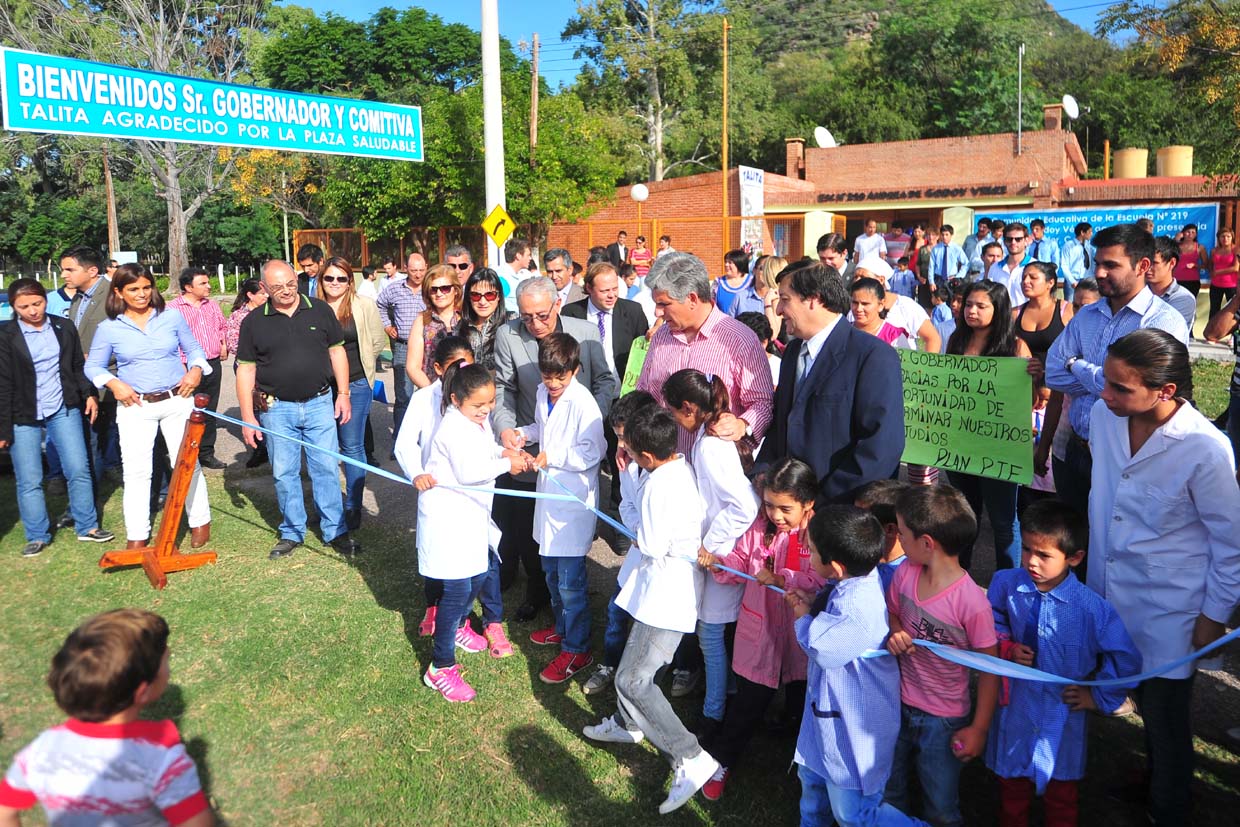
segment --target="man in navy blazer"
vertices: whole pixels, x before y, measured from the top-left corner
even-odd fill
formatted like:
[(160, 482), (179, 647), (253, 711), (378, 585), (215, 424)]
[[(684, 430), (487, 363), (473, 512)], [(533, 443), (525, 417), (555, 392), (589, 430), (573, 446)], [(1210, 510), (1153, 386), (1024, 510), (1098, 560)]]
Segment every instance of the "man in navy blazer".
[(871, 481), (896, 477), (905, 442), (900, 359), (894, 349), (876, 337), (859, 331), (848, 323), (849, 295), (841, 275), (831, 266), (816, 263), (780, 273), (778, 310), (792, 339), (785, 351), (775, 398), (775, 413), (758, 458), (760, 466), (790, 455), (809, 463), (820, 479), (818, 505), (851, 501), (854, 490)]

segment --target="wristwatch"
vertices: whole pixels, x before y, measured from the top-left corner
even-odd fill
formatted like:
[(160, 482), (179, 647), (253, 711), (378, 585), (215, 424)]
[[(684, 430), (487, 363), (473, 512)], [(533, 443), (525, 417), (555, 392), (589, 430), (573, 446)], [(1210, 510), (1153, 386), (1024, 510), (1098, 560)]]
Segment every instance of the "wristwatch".
[(1066, 371), (1070, 372), (1074, 364), (1081, 359), (1081, 356), (1077, 355), (1069, 358), (1065, 363), (1064, 367)]

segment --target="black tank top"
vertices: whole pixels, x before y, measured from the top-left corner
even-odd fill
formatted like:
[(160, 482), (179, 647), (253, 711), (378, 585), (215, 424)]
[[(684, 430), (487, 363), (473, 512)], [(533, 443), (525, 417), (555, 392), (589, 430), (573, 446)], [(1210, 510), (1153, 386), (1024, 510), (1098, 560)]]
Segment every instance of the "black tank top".
[(1016, 321), (1016, 335), (1025, 342), (1034, 357), (1045, 363), (1046, 356), (1051, 346), (1065, 328), (1061, 314), (1061, 300), (1056, 300), (1051, 321), (1047, 327), (1037, 330), (1031, 331), (1023, 329), (1021, 325), (1028, 304), (1022, 305), (1019, 311)]

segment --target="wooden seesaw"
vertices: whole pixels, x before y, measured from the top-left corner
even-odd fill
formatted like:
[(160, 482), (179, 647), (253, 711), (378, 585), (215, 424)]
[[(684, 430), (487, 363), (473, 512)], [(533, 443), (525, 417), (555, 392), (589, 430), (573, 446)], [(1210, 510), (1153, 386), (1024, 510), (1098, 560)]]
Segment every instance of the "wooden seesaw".
[(210, 404), (207, 394), (197, 394), (194, 398), (195, 409), (189, 416), (168, 488), (167, 498), (154, 544), (138, 549), (112, 551), (104, 554), (99, 563), (100, 569), (108, 569), (141, 565), (154, 589), (164, 589), (167, 584), (167, 573), (193, 569), (216, 562), (217, 554), (213, 550), (183, 554), (176, 548), (175, 541), (189, 488), (197, 462), (200, 443), (205, 427), (206, 415), (200, 410)]

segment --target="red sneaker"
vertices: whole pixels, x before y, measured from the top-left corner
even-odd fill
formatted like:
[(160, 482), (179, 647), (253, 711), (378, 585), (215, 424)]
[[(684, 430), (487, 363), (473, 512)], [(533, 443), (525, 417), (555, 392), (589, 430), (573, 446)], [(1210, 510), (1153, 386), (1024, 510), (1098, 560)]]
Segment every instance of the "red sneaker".
[(576, 654), (562, 651), (540, 674), (540, 679), (544, 682), (550, 684), (559, 684), (568, 680), (579, 670), (587, 667), (593, 663), (593, 657), (588, 653)]
[(710, 801), (718, 801), (722, 796), (730, 773), (727, 768), (720, 767), (711, 778), (702, 788), (701, 792), (706, 799)]
[(537, 645), (561, 645), (563, 638), (556, 631), (554, 627), (534, 631), (530, 636), (530, 640)]

